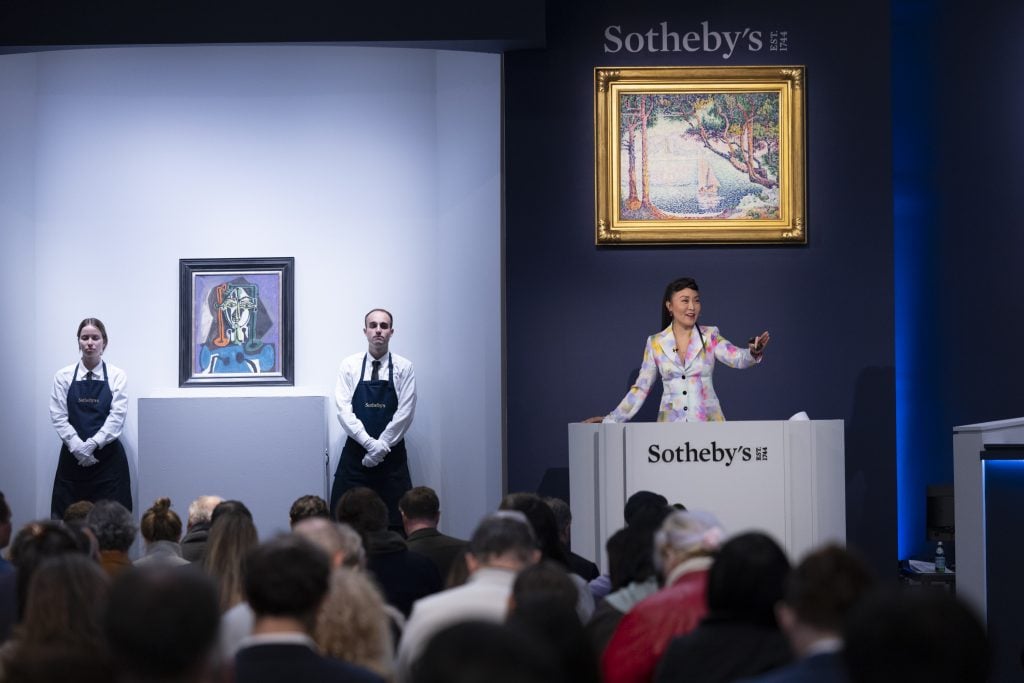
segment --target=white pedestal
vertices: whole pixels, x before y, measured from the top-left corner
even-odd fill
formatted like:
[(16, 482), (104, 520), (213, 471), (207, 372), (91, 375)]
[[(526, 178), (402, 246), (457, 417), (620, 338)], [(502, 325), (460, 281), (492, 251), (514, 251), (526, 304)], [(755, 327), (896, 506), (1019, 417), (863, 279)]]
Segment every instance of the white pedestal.
[(696, 423), (569, 424), (570, 489), (573, 520), (573, 550), (607, 568), (604, 544), (610, 535), (624, 526), (623, 509), (626, 499), (636, 491), (647, 490), (662, 494), (671, 502), (714, 513), (730, 534), (757, 529), (774, 536), (794, 560), (817, 545), (830, 540), (845, 542), (845, 475), (842, 420)]

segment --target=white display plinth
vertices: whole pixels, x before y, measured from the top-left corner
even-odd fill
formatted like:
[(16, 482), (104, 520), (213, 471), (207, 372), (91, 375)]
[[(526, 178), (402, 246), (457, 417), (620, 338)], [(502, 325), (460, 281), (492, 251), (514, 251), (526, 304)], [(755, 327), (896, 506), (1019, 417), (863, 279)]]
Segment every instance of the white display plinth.
[(954, 471), (954, 516), (956, 548), (956, 594), (970, 603), (977, 611), (983, 623), (987, 623), (987, 559), (986, 542), (984, 464), (982, 453), (986, 447), (1024, 443), (1024, 418), (1013, 419), (953, 427)]
[(627, 498), (638, 490), (649, 490), (663, 495), (672, 503), (682, 503), (689, 509), (710, 511), (722, 522), (729, 534), (755, 529), (764, 531), (776, 538), (794, 560), (813, 547), (829, 540), (845, 542), (845, 481), (843, 421), (839, 420), (693, 423), (569, 424), (570, 497), (573, 518), (572, 541), (574, 551), (595, 561), (606, 570), (605, 543), (609, 535), (624, 526), (623, 508)]

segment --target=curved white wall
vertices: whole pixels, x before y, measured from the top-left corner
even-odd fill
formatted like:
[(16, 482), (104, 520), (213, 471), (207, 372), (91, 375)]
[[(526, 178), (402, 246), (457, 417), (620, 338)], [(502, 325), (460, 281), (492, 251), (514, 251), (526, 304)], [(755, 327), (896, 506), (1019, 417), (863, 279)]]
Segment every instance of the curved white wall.
[[(409, 436), (413, 480), (439, 489), (448, 532), (466, 535), (501, 494), (500, 56), (382, 48), (263, 46), (79, 49), (0, 58), (0, 85), (8, 111), (0, 117), (0, 199), (13, 199), (0, 216), (10, 269), (4, 307), (19, 370), (12, 379), (23, 405), (2, 417), (7, 443), (22, 448), (19, 458), (0, 466), (0, 490), (15, 494), (16, 524), (28, 516), (46, 516), (58, 444), (45, 411), (53, 370), (75, 359), (74, 326), (86, 315), (104, 319), (112, 338), (106, 359), (128, 370), (131, 396), (332, 394), (339, 359), (366, 346), (361, 331), (363, 313), (374, 305), (390, 308), (397, 319), (392, 349), (415, 361), (420, 395), (416, 420)], [(295, 388), (177, 389), (178, 258), (295, 256)], [(131, 455), (137, 452), (134, 400), (124, 440)], [(332, 420), (332, 456), (340, 449), (341, 429)], [(205, 492), (198, 472), (196, 495)]]

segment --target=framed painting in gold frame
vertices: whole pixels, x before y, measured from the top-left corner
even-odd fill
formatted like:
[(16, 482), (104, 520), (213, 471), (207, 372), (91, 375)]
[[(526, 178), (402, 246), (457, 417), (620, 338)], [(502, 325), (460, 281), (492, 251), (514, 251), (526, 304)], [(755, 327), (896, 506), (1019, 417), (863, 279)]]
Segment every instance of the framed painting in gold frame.
[(595, 207), (597, 244), (763, 243), (806, 244), (805, 184), (804, 66), (742, 67), (595, 67)]

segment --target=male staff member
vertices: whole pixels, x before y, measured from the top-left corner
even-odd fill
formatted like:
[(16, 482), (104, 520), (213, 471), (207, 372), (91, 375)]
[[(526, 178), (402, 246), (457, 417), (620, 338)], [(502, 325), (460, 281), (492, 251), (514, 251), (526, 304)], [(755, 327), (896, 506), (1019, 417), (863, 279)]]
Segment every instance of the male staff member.
[(412, 422), (416, 400), (415, 382), (413, 365), (408, 359), (389, 352), (389, 342), (394, 332), (393, 316), (385, 309), (372, 309), (364, 318), (364, 333), (368, 341), (368, 351), (347, 357), (340, 365), (335, 393), (341, 423), (348, 437), (343, 448), (333, 482), (330, 506), (333, 515), (341, 495), (351, 488), (366, 486), (376, 491), (387, 504), (390, 526), (401, 530), (402, 522), (397, 502), (411, 487), (404, 436)]

